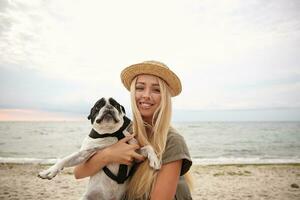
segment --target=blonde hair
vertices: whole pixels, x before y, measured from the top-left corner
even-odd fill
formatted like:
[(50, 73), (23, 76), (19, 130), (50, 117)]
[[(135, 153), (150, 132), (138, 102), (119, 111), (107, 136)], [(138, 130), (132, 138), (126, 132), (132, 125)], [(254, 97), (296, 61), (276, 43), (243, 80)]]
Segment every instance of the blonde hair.
[[(139, 111), (136, 104), (135, 97), (135, 88), (137, 77), (132, 81), (130, 89), (131, 93), (131, 100), (133, 116), (133, 133), (135, 134), (138, 141), (141, 146), (149, 145), (150, 144), (154, 149), (161, 162), (163, 152), (165, 149), (171, 118), (172, 105), (171, 104), (171, 94), (167, 84), (163, 80), (159, 78), (158, 79), (160, 90), (161, 97), (161, 101), (159, 106), (153, 115), (152, 124), (145, 124)], [(140, 164), (133, 176), (129, 182), (127, 190), (127, 199), (131, 200), (134, 199), (149, 199), (151, 191), (155, 182), (158, 172), (152, 169), (149, 165), (149, 161), (147, 160)]]

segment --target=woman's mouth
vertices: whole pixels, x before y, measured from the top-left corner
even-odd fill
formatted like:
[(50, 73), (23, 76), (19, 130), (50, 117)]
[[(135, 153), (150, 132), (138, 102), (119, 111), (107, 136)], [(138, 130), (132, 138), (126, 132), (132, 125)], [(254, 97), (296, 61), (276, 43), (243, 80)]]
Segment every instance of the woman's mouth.
[(154, 105), (152, 103), (144, 102), (139, 102), (140, 107), (143, 109), (148, 109), (152, 107)]

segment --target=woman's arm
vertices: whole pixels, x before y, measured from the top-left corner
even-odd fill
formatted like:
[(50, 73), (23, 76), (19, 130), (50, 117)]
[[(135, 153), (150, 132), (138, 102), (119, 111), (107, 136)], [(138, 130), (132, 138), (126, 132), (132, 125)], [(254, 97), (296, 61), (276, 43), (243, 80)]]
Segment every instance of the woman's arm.
[(179, 178), (182, 164), (182, 160), (178, 160), (163, 165), (159, 172), (153, 189), (151, 193), (151, 200), (170, 200), (174, 199)]
[(119, 141), (115, 144), (104, 149), (100, 151), (99, 151), (95, 154), (88, 160), (86, 162), (76, 166), (74, 169), (74, 175), (76, 179), (79, 179), (91, 176), (95, 174), (101, 169), (105, 166), (111, 163), (117, 163), (129, 165), (131, 164), (133, 160), (139, 161), (143, 161), (145, 158), (141, 155), (137, 153), (136, 154), (136, 150), (140, 148), (139, 145), (135, 144), (130, 144), (126, 143), (131, 139), (134, 137), (132, 136), (127, 136)]

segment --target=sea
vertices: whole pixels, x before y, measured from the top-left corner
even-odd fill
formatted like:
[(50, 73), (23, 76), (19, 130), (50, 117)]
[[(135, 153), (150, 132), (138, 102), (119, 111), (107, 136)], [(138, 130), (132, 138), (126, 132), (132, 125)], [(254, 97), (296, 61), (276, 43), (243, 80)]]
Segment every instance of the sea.
[[(269, 122), (173, 122), (172, 126), (176, 128), (185, 139), (191, 155), (194, 164), (205, 165), (234, 164), (270, 164), (293, 163), (300, 163), (300, 122)], [(11, 122), (0, 122), (0, 163), (31, 163), (50, 164), (54, 163), (59, 159), (72, 153), (79, 150), (82, 141), (89, 133), (91, 129), (91, 124), (87, 121), (74, 121), (46, 122), (42, 121), (26, 122)]]

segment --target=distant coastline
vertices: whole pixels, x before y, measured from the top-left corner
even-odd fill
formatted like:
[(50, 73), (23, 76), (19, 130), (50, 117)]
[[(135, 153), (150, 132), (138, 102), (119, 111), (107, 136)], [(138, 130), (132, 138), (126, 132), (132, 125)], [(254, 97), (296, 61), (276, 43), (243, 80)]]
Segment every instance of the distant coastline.
[[(208, 159), (192, 159), (194, 165), (199, 165), (203, 166), (208, 165), (263, 165), (268, 164), (266, 165), (273, 164), (291, 164), (300, 165), (300, 159), (260, 159), (234, 158), (230, 158)], [(0, 157), (0, 163), (11, 164), (45, 164), (47, 165), (56, 163), (58, 159), (53, 159), (31, 158), (22, 158), (4, 157)]]
[[(250, 109), (192, 109), (174, 109), (172, 121), (175, 122), (259, 122), (266, 121), (270, 122), (275, 121), (283, 121), (300, 122), (300, 108), (296, 107), (297, 108), (272, 108)], [(35, 110), (17, 109), (6, 109), (0, 108), (0, 122), (3, 121), (87, 121), (86, 117), (88, 114), (89, 109), (88, 106), (85, 110), (73, 112), (70, 110), (69, 112), (63, 111), (65, 112)], [(132, 117), (129, 111), (128, 114), (129, 118), (133, 118)], [(130, 108), (126, 108), (126, 110), (130, 110)]]

